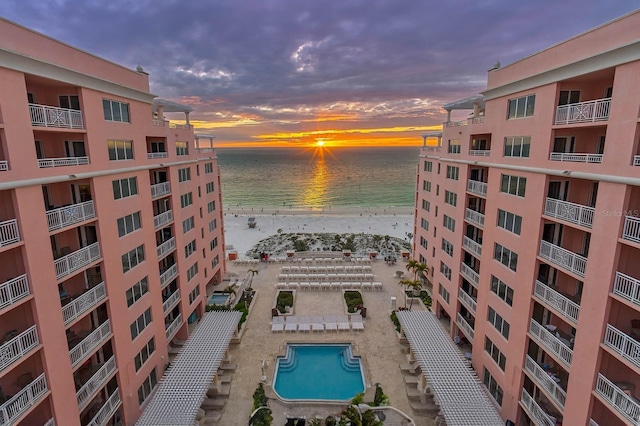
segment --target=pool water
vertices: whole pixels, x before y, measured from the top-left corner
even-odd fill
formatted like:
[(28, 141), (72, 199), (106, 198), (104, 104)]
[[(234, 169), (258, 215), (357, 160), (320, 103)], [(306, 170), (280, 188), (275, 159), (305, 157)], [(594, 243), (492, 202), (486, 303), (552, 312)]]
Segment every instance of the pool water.
[(224, 293), (216, 293), (214, 292), (209, 299), (209, 305), (224, 305), (227, 301), (229, 297), (229, 295)]
[(350, 344), (288, 344), (286, 355), (278, 357), (274, 381), (274, 390), (283, 400), (314, 400), (337, 401), (349, 401), (357, 394), (365, 390), (365, 384), (360, 357), (353, 356)]

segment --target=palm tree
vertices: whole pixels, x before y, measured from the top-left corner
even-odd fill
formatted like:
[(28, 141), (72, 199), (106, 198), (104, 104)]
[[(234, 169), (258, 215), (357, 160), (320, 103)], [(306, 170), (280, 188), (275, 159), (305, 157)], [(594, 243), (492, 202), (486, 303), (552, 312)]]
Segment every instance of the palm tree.
[(410, 269), (414, 274), (414, 280), (418, 280), (418, 273), (422, 273), (426, 270), (428, 269), (428, 265), (424, 262), (420, 262), (414, 259), (409, 259), (407, 262), (406, 268), (409, 272)]
[[(404, 298), (405, 302), (405, 310), (407, 307), (406, 300), (407, 302), (406, 292), (410, 287), (411, 289), (415, 288), (416, 284), (414, 284), (418, 281), (414, 280), (404, 279), (399, 282), (400, 283), (398, 284), (405, 288), (403, 292), (405, 296)], [(419, 287), (419, 282), (418, 285)]]
[(249, 284), (247, 287), (247, 289), (251, 289), (252, 287), (253, 280), (254, 276), (259, 274), (259, 271), (255, 269), (249, 269), (248, 272), (249, 273), (251, 274)]
[(407, 262), (406, 266), (406, 270), (409, 271), (413, 271), (414, 269), (419, 263), (416, 259), (409, 259)]
[[(411, 290), (412, 292), (412, 296), (416, 296), (415, 295), (415, 293), (421, 289), (421, 285), (420, 281), (416, 279), (417, 280), (406, 280), (408, 281), (406, 284), (407, 290)], [(409, 309), (411, 312), (413, 300), (414, 298), (412, 297), (410, 302)]]
[(423, 262), (424, 263), (419, 263), (415, 266), (414, 271), (414, 279), (418, 280), (418, 274), (420, 274), (421, 278), (424, 274), (423, 273), (428, 270), (428, 266), (427, 264)]

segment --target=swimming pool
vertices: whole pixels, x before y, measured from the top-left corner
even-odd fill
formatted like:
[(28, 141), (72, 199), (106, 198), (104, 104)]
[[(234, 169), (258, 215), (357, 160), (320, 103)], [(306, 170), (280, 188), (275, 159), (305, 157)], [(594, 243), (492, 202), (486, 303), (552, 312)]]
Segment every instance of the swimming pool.
[(284, 400), (342, 401), (349, 401), (357, 394), (365, 390), (365, 381), (360, 357), (354, 356), (350, 344), (287, 344), (286, 354), (277, 358), (273, 387), (278, 396)]
[(229, 298), (229, 295), (225, 293), (214, 292), (209, 299), (208, 305), (222, 305), (226, 304)]

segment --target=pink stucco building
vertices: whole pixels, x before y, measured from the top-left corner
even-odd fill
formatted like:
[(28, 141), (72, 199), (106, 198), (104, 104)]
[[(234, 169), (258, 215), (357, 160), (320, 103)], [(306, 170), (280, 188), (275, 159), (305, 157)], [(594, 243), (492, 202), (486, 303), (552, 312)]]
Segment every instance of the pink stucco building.
[[(186, 339), (193, 325), (204, 313), (207, 285), (220, 282), (225, 266), (220, 180), (211, 136), (196, 135), (188, 120), (190, 108), (156, 98), (149, 91), (149, 77), (142, 69), (130, 70), (4, 20), (0, 19), (0, 425), (97, 425), (134, 424), (167, 365), (171, 339)], [(187, 125), (173, 125), (164, 119), (164, 112), (184, 112)]]
[[(519, 425), (637, 425), (640, 418), (640, 13), (636, 11), (505, 67), (489, 69), (487, 88), (482, 94), (445, 105), (450, 117), (440, 133), (425, 134), (417, 176), (414, 256), (430, 265), (429, 280), (433, 287), (434, 310), (452, 334), (470, 342), (463, 350), (471, 353), (473, 367), (494, 398), (503, 418)], [(451, 121), (462, 109), (464, 120)]]

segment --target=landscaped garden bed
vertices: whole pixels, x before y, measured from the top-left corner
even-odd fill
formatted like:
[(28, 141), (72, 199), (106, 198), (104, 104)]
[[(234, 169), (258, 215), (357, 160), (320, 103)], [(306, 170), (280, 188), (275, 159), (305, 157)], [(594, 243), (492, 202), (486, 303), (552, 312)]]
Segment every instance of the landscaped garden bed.
[(362, 295), (359, 291), (352, 290), (344, 291), (343, 295), (347, 309), (347, 313), (351, 314), (358, 313), (363, 309), (364, 305)]
[(278, 316), (287, 315), (292, 315), (294, 312), (295, 294), (295, 290), (281, 290), (277, 293), (273, 308)]

